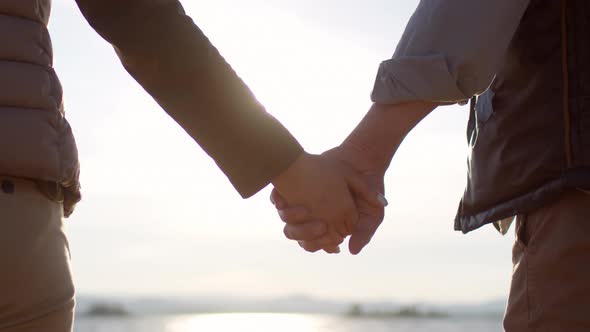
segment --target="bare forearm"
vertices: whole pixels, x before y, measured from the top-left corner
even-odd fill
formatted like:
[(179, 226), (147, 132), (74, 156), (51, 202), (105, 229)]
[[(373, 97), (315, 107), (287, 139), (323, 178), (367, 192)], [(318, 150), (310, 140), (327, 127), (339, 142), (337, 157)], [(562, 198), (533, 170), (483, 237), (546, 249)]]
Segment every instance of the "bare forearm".
[(437, 107), (438, 103), (426, 102), (410, 102), (408, 103), (396, 104), (392, 105), (384, 104), (374, 104), (363, 119), (345, 141), (345, 144), (352, 146), (364, 155), (373, 166), (375, 168), (384, 172), (388, 167), (393, 157), (399, 146), (408, 133), (425, 117)]

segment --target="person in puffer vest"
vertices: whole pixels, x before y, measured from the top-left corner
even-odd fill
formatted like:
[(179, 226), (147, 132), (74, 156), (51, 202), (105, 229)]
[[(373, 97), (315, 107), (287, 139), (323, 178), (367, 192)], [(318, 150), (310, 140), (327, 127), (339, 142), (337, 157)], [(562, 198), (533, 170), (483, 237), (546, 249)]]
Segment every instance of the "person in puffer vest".
[[(77, 0), (78, 6), (92, 27), (113, 46), (125, 68), (162, 107), (215, 161), (243, 198), (250, 197), (270, 183), (293, 202), (304, 204), (330, 223), (329, 230), (337, 241), (326, 245), (326, 251), (336, 252), (342, 234), (349, 234), (359, 215), (352, 194), (359, 195), (379, 206), (377, 193), (369, 191), (360, 177), (347, 165), (306, 153), (292, 135), (260, 105), (247, 87), (188, 16), (177, 0)], [(52, 0), (0, 0), (0, 332), (69, 332), (73, 326), (74, 289), (70, 268), (68, 243), (63, 227), (63, 217), (69, 217), (80, 199), (79, 164), (75, 140), (65, 116), (61, 86), (52, 66), (52, 46), (47, 28)]]
[[(359, 125), (339, 148), (348, 150), (344, 158), (367, 174), (371, 174), (377, 187), (382, 186), (384, 174), (398, 146), (413, 127), (439, 105), (471, 102), (467, 137), (471, 150), (468, 162), (468, 182), (455, 221), (455, 229), (467, 233), (491, 223), (503, 234), (515, 219), (517, 239), (513, 251), (514, 274), (504, 321), (505, 331), (587, 331), (590, 327), (590, 264), (590, 103), (590, 6), (586, 0), (470, 0), (450, 1), (422, 0), (411, 19), (393, 57), (381, 64), (372, 96), (373, 106)], [(286, 223), (285, 234), (310, 249), (322, 238), (307, 231), (316, 219), (297, 207), (287, 206), (278, 193), (272, 193), (275, 205)], [(351, 252), (357, 253), (368, 243), (383, 219), (383, 210), (364, 207), (358, 226), (364, 232), (362, 241), (350, 242)], [(415, 183), (426, 188), (427, 184)]]

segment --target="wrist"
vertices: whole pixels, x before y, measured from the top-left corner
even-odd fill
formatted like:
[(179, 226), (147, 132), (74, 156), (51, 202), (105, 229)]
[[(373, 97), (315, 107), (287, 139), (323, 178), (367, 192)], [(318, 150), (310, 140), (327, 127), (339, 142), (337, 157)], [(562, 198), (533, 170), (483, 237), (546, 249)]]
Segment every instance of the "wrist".
[(358, 155), (365, 159), (372, 169), (385, 171), (388, 167), (399, 146), (410, 131), (438, 105), (428, 102), (414, 102), (392, 105), (374, 103), (361, 122), (346, 139), (343, 144), (348, 149), (355, 150)]
[(356, 136), (350, 135), (338, 148), (343, 152), (342, 155), (346, 157), (347, 161), (351, 164), (354, 164), (356, 169), (366, 174), (384, 174), (389, 166), (391, 159), (388, 155), (371, 144), (367, 144), (367, 142), (357, 138)]
[(292, 187), (294, 184), (298, 183), (303, 172), (302, 166), (305, 165), (305, 160), (311, 157), (311, 155), (304, 151), (287, 167), (287, 168), (273, 179), (271, 183), (276, 188), (279, 193), (286, 188)]

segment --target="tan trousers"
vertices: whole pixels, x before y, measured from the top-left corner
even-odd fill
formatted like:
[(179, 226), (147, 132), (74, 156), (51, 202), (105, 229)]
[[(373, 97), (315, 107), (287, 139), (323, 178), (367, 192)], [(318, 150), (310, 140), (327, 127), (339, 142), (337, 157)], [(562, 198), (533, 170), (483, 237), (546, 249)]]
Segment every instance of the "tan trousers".
[(31, 181), (0, 176), (0, 332), (68, 332), (72, 330), (74, 306), (74, 289), (70, 268), (70, 257), (67, 239), (63, 229), (61, 204), (52, 202), (38, 191), (35, 183)]
[(590, 194), (580, 191), (573, 191), (564, 195), (557, 201), (527, 215), (522, 215), (517, 218), (516, 228), (517, 240), (513, 249), (513, 262), (514, 266), (512, 284), (503, 328), (508, 332), (534, 332), (564, 331), (569, 332), (590, 331)]

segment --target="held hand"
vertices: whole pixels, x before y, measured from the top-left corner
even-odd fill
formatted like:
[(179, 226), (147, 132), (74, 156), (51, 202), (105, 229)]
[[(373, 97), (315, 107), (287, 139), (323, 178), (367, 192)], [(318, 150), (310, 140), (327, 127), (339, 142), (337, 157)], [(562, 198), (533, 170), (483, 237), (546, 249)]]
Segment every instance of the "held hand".
[(359, 214), (359, 221), (353, 231), (349, 241), (349, 250), (351, 254), (356, 255), (360, 253), (365, 246), (369, 243), (384, 219), (384, 210), (388, 203), (385, 197), (384, 184), (384, 178), (387, 165), (367, 158), (365, 152), (350, 142), (347, 141), (338, 147), (326, 152), (325, 155), (347, 164), (363, 176), (363, 180), (368, 187), (370, 192), (378, 194), (372, 198), (377, 200), (377, 204), (360, 196), (355, 196), (355, 201)]
[[(376, 193), (371, 192), (361, 177), (348, 166), (324, 155), (318, 156), (304, 153), (292, 166), (273, 181), (276, 191), (287, 205), (305, 207), (311, 216), (326, 223), (327, 233), (323, 243), (330, 241), (331, 245), (321, 246), (331, 252), (337, 251), (337, 247), (347, 235), (351, 233), (358, 221), (359, 215), (356, 205), (351, 193), (377, 204)], [(310, 245), (307, 250), (314, 251)]]
[[(374, 163), (363, 157), (363, 152), (349, 143), (345, 143), (339, 147), (324, 153), (324, 156), (347, 164), (362, 174), (363, 180), (369, 188), (368, 192), (372, 193), (370, 200), (363, 196), (355, 195), (355, 201), (359, 214), (359, 221), (353, 231), (349, 244), (349, 249), (352, 254), (358, 254), (368, 244), (384, 218), (384, 206), (388, 204), (382, 195), (379, 199), (376, 193), (382, 193), (384, 188), (383, 181), (385, 167), (376, 167)], [(326, 230), (325, 225), (305, 208), (288, 206), (277, 191), (273, 191), (271, 198), (277, 209), (281, 218), (286, 224), (284, 231), (287, 238), (297, 240), (302, 247), (308, 251), (315, 251), (330, 245), (335, 240)]]
[[(433, 102), (418, 101), (398, 104), (373, 104), (365, 116), (341, 146), (329, 151), (324, 154), (326, 158), (343, 162), (362, 174), (365, 186), (369, 186), (368, 192), (383, 192), (383, 178), (386, 170), (395, 153), (407, 134), (425, 117), (439, 105)], [(374, 197), (363, 199), (363, 195), (355, 195), (355, 202), (361, 218), (353, 231), (349, 244), (349, 248), (352, 254), (358, 254), (371, 239), (383, 220), (386, 200), (382, 197), (385, 204), (380, 206), (370, 203)], [(301, 217), (302, 211), (298, 211), (297, 218), (290, 214), (297, 210), (290, 208), (279, 209), (283, 220), (287, 222), (285, 232), (298, 241), (306, 249), (324, 241), (321, 236), (311, 239), (307, 224), (314, 220), (318, 222), (322, 220), (309, 211), (306, 217)], [(297, 206), (288, 201), (290, 206)], [(307, 236), (299, 236), (303, 233)]]
[[(365, 246), (369, 243), (384, 219), (384, 207), (388, 204), (384, 196), (382, 196), (383, 201), (383, 205), (377, 207), (368, 203), (366, 200), (360, 199), (356, 200), (359, 213), (359, 221), (353, 231), (349, 241), (349, 250), (351, 254), (356, 255), (360, 253)], [(384, 188), (383, 180), (383, 176), (366, 174), (365, 176), (366, 180), (370, 187), (383, 192)]]
[(297, 241), (302, 248), (309, 252), (316, 252), (323, 249), (326, 253), (335, 254), (340, 253), (339, 245), (344, 241), (344, 237), (334, 232), (329, 231), (327, 224), (320, 221), (310, 221), (309, 210), (304, 207), (289, 207), (275, 189), (271, 194), (271, 200), (278, 212), (281, 219), (288, 224), (284, 228), (284, 234), (288, 239)]

